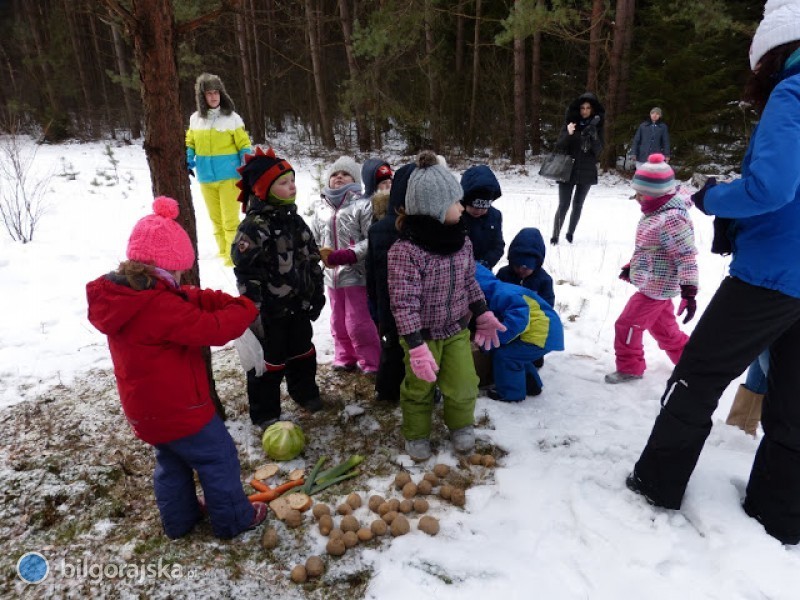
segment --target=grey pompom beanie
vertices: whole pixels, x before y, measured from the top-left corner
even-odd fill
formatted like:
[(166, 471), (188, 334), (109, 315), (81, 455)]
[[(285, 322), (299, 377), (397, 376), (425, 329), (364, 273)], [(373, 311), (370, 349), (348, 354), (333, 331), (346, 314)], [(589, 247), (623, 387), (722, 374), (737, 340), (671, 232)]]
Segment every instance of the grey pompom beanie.
[(417, 157), (417, 167), (409, 178), (405, 202), (405, 212), (409, 215), (429, 215), (444, 224), (446, 211), (463, 197), (463, 191), (459, 182), (454, 175), (438, 162), (436, 155), (430, 151), (424, 151)]
[(354, 182), (360, 185), (362, 183), (361, 174), (361, 169), (354, 159), (348, 156), (342, 156), (336, 160), (330, 168), (326, 176), (325, 185), (329, 184), (331, 176), (338, 171), (345, 171), (353, 178)]

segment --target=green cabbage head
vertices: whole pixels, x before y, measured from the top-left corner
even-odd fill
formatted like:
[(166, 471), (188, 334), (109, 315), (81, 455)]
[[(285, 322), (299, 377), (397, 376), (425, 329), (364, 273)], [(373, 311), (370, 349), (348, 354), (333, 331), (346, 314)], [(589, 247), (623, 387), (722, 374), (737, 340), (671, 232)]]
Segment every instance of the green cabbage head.
[(268, 427), (264, 432), (262, 439), (262, 447), (269, 458), (279, 461), (285, 461), (293, 459), (301, 453), (305, 445), (305, 437), (300, 427), (293, 423), (288, 421), (280, 421)]

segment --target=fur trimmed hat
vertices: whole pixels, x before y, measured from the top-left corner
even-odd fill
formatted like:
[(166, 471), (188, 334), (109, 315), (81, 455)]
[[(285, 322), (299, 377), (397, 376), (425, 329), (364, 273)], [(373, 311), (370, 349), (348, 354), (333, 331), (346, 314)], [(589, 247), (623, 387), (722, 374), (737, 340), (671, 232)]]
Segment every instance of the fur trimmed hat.
[(226, 91), (224, 85), (218, 75), (207, 73), (202, 73), (197, 78), (195, 84), (195, 93), (197, 110), (203, 118), (207, 117), (209, 107), (205, 99), (204, 92), (216, 90), (220, 92), (220, 112), (225, 115), (230, 115), (235, 109), (234, 103)]
[(353, 178), (354, 182), (360, 185), (362, 184), (361, 174), (359, 166), (353, 158), (348, 156), (342, 156), (336, 160), (330, 168), (326, 176), (325, 185), (328, 185), (333, 174), (339, 171), (343, 171), (349, 174)]
[(443, 223), (448, 209), (462, 198), (463, 191), (457, 179), (443, 166), (439, 163), (435, 154), (430, 151), (422, 151), (417, 159), (417, 167), (410, 175), (405, 200), (405, 212), (409, 215), (428, 215)]
[(764, 10), (764, 16), (755, 33), (751, 45), (749, 55), (751, 70), (755, 70), (756, 66), (765, 54), (771, 50), (784, 44), (800, 40), (800, 0), (767, 0)]
[(462, 203), (466, 206), (472, 206), (478, 209), (487, 209), (491, 206), (492, 202), (501, 196), (501, 188), (496, 177), (490, 168), (485, 165), (477, 165), (469, 168), (464, 172), (461, 178), (461, 186), (463, 190), (463, 196)]
[(293, 167), (284, 159), (277, 157), (271, 146), (265, 153), (261, 147), (256, 147), (255, 154), (245, 154), (245, 164), (237, 168), (242, 178), (235, 184), (242, 190), (237, 200), (242, 203), (242, 211), (246, 213), (247, 201), (251, 193), (264, 202), (267, 198), (271, 187), (278, 178), (293, 171)]
[(158, 196), (152, 204), (153, 214), (142, 218), (135, 225), (129, 239), (126, 253), (127, 259), (155, 266), (168, 271), (183, 271), (191, 268), (195, 260), (195, 253), (190, 238), (184, 229), (175, 220), (179, 214), (179, 207), (177, 201), (165, 196)]
[(648, 161), (637, 168), (631, 183), (631, 187), (636, 191), (648, 197), (656, 198), (661, 197), (674, 192), (676, 185), (674, 171), (665, 160), (664, 154), (655, 153), (648, 156)]

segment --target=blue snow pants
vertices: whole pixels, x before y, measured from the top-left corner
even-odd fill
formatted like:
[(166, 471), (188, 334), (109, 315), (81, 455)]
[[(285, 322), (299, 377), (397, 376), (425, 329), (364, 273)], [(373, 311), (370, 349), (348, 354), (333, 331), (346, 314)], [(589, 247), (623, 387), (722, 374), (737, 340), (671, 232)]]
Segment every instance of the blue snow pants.
[(507, 344), (502, 345), (494, 351), (493, 362), (494, 387), (504, 400), (515, 402), (524, 400), (526, 396), (526, 375), (532, 377), (541, 388), (542, 382), (533, 361), (537, 360), (549, 352), (535, 345), (517, 339)]
[(253, 520), (255, 512), (243, 490), (240, 465), (235, 445), (222, 420), (216, 415), (197, 433), (168, 443), (155, 445), (156, 465), (154, 476), (154, 490), (164, 530), (169, 538), (176, 539), (189, 533), (202, 516), (196, 493), (193, 471), (197, 471), (214, 535), (220, 538), (232, 538), (248, 528)]

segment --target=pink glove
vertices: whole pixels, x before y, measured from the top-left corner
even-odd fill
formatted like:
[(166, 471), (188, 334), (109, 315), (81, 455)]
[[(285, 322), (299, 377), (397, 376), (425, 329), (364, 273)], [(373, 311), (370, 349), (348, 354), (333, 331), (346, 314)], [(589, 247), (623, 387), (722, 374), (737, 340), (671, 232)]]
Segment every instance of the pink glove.
[(480, 347), (487, 351), (500, 346), (498, 332), (506, 331), (506, 327), (500, 323), (491, 311), (487, 311), (476, 318), (476, 331), (474, 337), (474, 342)]
[(421, 380), (432, 383), (436, 381), (436, 373), (440, 370), (427, 344), (424, 343), (409, 350), (410, 363), (413, 373)]
[(327, 259), (328, 264), (332, 266), (336, 266), (353, 264), (357, 262), (357, 257), (354, 251), (350, 249), (339, 249), (331, 252)]

